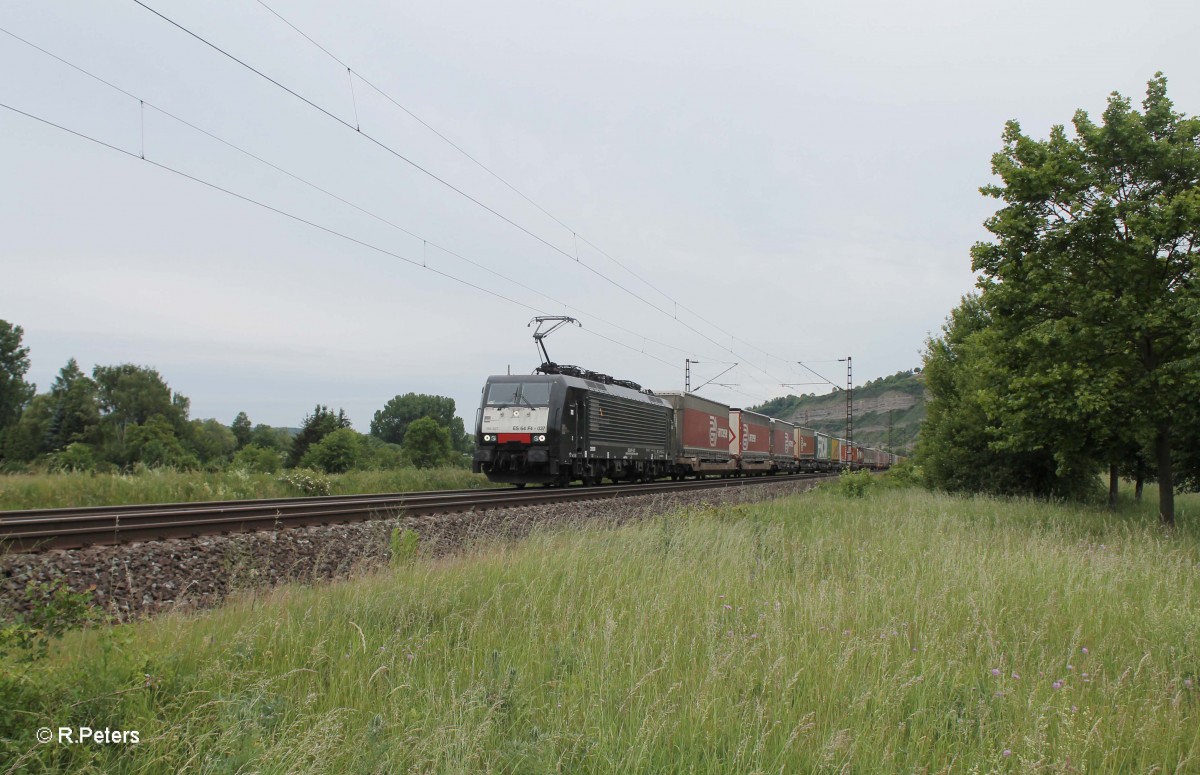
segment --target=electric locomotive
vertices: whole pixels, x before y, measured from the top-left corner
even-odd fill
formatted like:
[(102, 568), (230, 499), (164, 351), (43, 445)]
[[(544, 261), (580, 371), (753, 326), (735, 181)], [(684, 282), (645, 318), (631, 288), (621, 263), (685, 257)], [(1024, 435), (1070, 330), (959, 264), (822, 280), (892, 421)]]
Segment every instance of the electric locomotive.
[(673, 464), (674, 413), (670, 403), (633, 383), (571, 366), (560, 366), (546, 361), (534, 375), (499, 375), (488, 377), (477, 416), (472, 471), (484, 473), (490, 481), (516, 484), (519, 488), (527, 483), (564, 486), (577, 479), (594, 486), (606, 477), (614, 481), (645, 481), (672, 474)]

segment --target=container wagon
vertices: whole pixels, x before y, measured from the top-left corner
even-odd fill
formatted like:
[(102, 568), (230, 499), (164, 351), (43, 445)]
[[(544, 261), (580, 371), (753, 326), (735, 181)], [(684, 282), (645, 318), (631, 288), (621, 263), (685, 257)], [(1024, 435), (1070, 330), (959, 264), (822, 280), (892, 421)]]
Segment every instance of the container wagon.
[(834, 451), (833, 439), (829, 436), (821, 432), (815, 432), (816, 444), (816, 449), (815, 470), (822, 471), (828, 471), (833, 469), (834, 465)]
[(739, 408), (731, 408), (729, 415), (729, 425), (734, 436), (730, 441), (729, 450), (737, 462), (737, 469), (744, 473), (766, 473), (772, 469), (771, 450), (771, 417)]
[(817, 465), (816, 434), (813, 430), (797, 426), (795, 430), (795, 445), (798, 463), (798, 470), (808, 472), (817, 471)]
[(669, 403), (674, 411), (673, 478), (680, 478), (693, 475), (701, 478), (708, 474), (727, 475), (737, 472), (737, 462), (731, 451), (731, 440), (735, 437), (730, 428), (730, 408), (726, 405), (691, 393), (661, 392), (655, 394)]
[(796, 426), (788, 421), (779, 419), (771, 419), (771, 443), (772, 473), (795, 473), (798, 469), (798, 459), (796, 454), (795, 439)]

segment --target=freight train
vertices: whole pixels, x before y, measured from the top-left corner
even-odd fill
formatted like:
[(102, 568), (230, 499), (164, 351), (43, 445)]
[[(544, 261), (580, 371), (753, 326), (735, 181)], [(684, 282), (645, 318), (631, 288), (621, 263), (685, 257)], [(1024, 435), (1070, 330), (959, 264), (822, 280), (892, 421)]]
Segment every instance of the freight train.
[(500, 375), (487, 378), (476, 420), (472, 470), (500, 483), (564, 486), (578, 480), (591, 487), (605, 480), (630, 482), (714, 476), (722, 477), (867, 468), (880, 471), (899, 461), (897, 455), (866, 447), (744, 409), (732, 407), (692, 393), (644, 391), (639, 384), (578, 368), (546, 362), (532, 375)]

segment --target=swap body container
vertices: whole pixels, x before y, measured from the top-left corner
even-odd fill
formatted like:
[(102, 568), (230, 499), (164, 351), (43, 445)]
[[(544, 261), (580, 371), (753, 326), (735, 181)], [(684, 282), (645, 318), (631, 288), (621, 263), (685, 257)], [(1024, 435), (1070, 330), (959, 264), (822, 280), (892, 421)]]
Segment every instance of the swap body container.
[(788, 421), (779, 419), (771, 419), (771, 454), (774, 470), (791, 473), (798, 470), (798, 459), (796, 454), (795, 437), (796, 426)]
[(798, 463), (799, 470), (808, 471), (815, 470), (817, 454), (816, 445), (816, 435), (813, 430), (797, 426), (795, 430), (794, 444)]
[(734, 437), (730, 442), (729, 450), (738, 462), (738, 469), (745, 471), (768, 471), (772, 469), (771, 450), (771, 417), (739, 408), (732, 408), (729, 414), (729, 425)]
[(817, 431), (814, 433), (816, 441), (816, 455), (815, 462), (817, 470), (827, 470), (832, 467), (833, 459), (833, 440), (828, 434)]
[(731, 440), (735, 437), (730, 427), (730, 409), (727, 405), (691, 393), (669, 392), (659, 392), (655, 394), (670, 403), (675, 413), (675, 437), (674, 450), (676, 470), (679, 475), (732, 472), (737, 470), (737, 462), (731, 451)]

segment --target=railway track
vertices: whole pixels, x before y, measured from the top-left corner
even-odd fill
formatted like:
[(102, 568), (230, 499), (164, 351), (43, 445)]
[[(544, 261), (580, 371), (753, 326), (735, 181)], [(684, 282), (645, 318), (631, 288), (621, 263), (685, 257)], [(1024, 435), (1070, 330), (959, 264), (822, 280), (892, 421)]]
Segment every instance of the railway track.
[(164, 504), (145, 504), (110, 507), (0, 511), (0, 550), (23, 552), (114, 544), (354, 522), (405, 514), (414, 516), (533, 505), (576, 500), (607, 499), (643, 495), (823, 479), (823, 475), (801, 474), (788, 476), (700, 480), (586, 487), (519, 489), (502, 488), (386, 494)]

